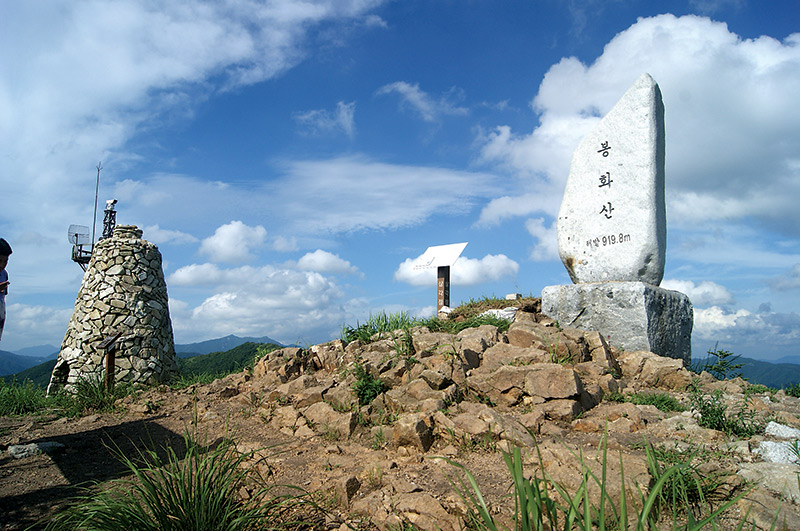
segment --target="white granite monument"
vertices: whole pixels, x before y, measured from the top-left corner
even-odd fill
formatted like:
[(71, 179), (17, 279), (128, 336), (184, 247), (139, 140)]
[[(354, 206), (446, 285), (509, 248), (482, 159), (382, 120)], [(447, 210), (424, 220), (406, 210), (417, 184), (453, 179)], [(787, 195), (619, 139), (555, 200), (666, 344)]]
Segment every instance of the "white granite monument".
[(693, 313), (690, 301), (684, 294), (659, 287), (664, 271), (666, 240), (666, 223), (664, 189), (665, 154), (664, 109), (659, 88), (650, 75), (644, 73), (628, 90), (596, 127), (581, 142), (574, 153), (557, 224), (559, 254), (574, 284), (545, 287), (542, 293), (542, 310), (564, 326), (600, 331), (613, 345), (629, 350), (645, 350), (690, 362)]

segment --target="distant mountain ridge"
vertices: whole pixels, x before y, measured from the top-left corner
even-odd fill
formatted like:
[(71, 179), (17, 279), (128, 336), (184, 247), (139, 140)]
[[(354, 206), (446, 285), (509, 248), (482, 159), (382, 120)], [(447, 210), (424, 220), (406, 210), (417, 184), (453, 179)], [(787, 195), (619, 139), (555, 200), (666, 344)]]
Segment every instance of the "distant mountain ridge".
[[(233, 335), (198, 343), (175, 345), (179, 358), (179, 365), (187, 369), (191, 372), (202, 372), (206, 370), (213, 372), (229, 369), (235, 366), (243, 366), (251, 360), (256, 348), (256, 344), (271, 343), (279, 347), (283, 346), (278, 342), (266, 336), (259, 338), (244, 338)], [(56, 359), (40, 360), (39, 364), (2, 375), (0, 377), (8, 382), (15, 378), (18, 382), (30, 380), (35, 384), (45, 388), (48, 384)], [(16, 358), (22, 358), (11, 353), (7, 353)], [(25, 357), (22, 359), (29, 360), (34, 359)]]
[(49, 359), (57, 356), (60, 347), (47, 344), (29, 347), (24, 348), (13, 352), (15, 354), (22, 356), (42, 358)]
[(266, 336), (258, 338), (250, 337), (241, 337), (234, 335), (229, 335), (224, 337), (190, 344), (175, 344), (175, 351), (179, 358), (186, 358), (216, 352), (222, 352), (230, 350), (239, 346), (245, 343), (272, 343), (277, 345), (284, 346), (278, 341)]
[(0, 376), (4, 376), (14, 374), (46, 362), (49, 358), (45, 356), (35, 357), (21, 355), (6, 351), (0, 350)]

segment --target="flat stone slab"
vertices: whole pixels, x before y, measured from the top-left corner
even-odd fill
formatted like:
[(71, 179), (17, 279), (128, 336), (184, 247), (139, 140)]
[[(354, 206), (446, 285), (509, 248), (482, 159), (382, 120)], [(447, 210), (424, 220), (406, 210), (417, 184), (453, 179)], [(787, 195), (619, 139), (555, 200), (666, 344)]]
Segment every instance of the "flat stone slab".
[(691, 335), (693, 323), (693, 307), (688, 297), (681, 293), (641, 282), (601, 282), (581, 284), (548, 286), (542, 290), (542, 312), (557, 321), (561, 327), (596, 331), (603, 335), (611, 345), (630, 351), (646, 350), (662, 356), (682, 359), (687, 366), (691, 361)]
[(559, 254), (573, 282), (578, 283), (613, 281), (640, 281), (658, 286), (663, 278), (666, 243), (666, 223), (664, 189), (665, 140), (664, 131), (664, 109), (659, 87), (650, 75), (644, 73), (628, 90), (596, 127), (580, 143), (573, 154), (569, 175), (557, 220), (557, 231)]
[(44, 441), (44, 442), (24, 444), (20, 445), (12, 445), (8, 447), (8, 452), (10, 456), (16, 459), (22, 459), (43, 453), (50, 454), (62, 449), (66, 446), (61, 443), (53, 441)]

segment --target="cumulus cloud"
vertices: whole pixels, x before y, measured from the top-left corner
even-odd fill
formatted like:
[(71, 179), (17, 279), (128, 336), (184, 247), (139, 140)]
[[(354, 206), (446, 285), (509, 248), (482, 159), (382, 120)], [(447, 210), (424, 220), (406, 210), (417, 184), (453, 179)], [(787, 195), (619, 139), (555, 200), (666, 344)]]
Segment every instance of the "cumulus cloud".
[(462, 98), (460, 91), (452, 89), (437, 100), (424, 91), (420, 89), (418, 84), (412, 84), (402, 80), (382, 86), (375, 94), (382, 95), (396, 93), (401, 97), (401, 102), (419, 114), (422, 119), (428, 122), (438, 121), (442, 116), (465, 115), (469, 112), (467, 108), (458, 106), (454, 101)]
[(344, 292), (333, 280), (315, 271), (300, 271), (270, 266), (222, 269), (210, 263), (182, 268), (171, 275), (169, 281), (180, 285), (212, 285), (213, 293), (194, 306), (184, 301), (170, 305), (176, 337), (196, 339), (229, 334), (262, 336), (268, 335), (285, 343), (293, 343), (305, 337), (318, 342), (330, 339), (332, 333), (351, 318), (350, 306)]
[(718, 306), (713, 306), (709, 308), (694, 310), (694, 321), (693, 334), (703, 338), (718, 338), (723, 334), (727, 335), (728, 331), (735, 327), (738, 319), (743, 319), (752, 315), (752, 313), (743, 309), (736, 310), (735, 312), (729, 312)]
[[(465, 257), (459, 257), (451, 269), (451, 285), (473, 285), (497, 280), (507, 277), (515, 277), (519, 269), (519, 264), (502, 254), (497, 255), (487, 255), (481, 259), (472, 259)], [(408, 258), (400, 264), (394, 274), (394, 280), (418, 286), (428, 286), (436, 284), (436, 268), (425, 269), (419, 270), (415, 269), (422, 255), (415, 258)]]
[(7, 316), (4, 329), (2, 346), (4, 350), (15, 350), (36, 345), (48, 344), (61, 345), (73, 308), (61, 309), (38, 305), (15, 304), (7, 304)]
[(704, 309), (695, 309), (694, 318), (693, 341), (706, 340), (710, 342), (723, 342), (734, 345), (740, 350), (758, 357), (768, 348), (779, 352), (800, 342), (800, 315), (794, 312), (784, 313), (767, 311), (769, 307), (763, 307), (757, 312), (751, 312), (745, 309), (727, 310), (716, 306)]
[[(792, 202), (800, 193), (800, 168), (795, 162), (800, 146), (800, 108), (793, 103), (800, 88), (800, 32), (779, 41), (767, 36), (744, 40), (722, 23), (695, 16), (662, 15), (640, 20), (613, 38), (605, 47), (601, 56), (588, 66), (573, 57), (565, 58), (548, 70), (531, 105), (539, 117), (539, 125), (529, 134), (513, 134), (508, 126), (499, 126), (482, 138), (482, 160), (503, 165), (520, 176), (520, 205), (509, 210), (526, 215), (537, 210), (555, 216), (561, 200), (551, 201), (562, 193), (572, 151), (579, 141), (612, 106), (642, 72), (649, 72), (661, 86), (666, 112), (668, 213), (671, 225), (691, 226), (707, 220), (741, 220), (752, 218), (795, 236), (800, 229), (800, 213)], [(490, 204), (483, 216), (489, 220), (499, 217)]]
[(297, 261), (297, 268), (304, 271), (314, 271), (322, 273), (355, 274), (359, 270), (347, 261), (332, 253), (319, 249), (315, 251), (306, 254)]
[(250, 227), (239, 221), (233, 221), (225, 225), (218, 227), (214, 234), (202, 241), (199, 252), (215, 262), (241, 263), (253, 259), (252, 251), (262, 246), (267, 234), (266, 229), (262, 226)]
[(662, 281), (661, 286), (666, 289), (678, 291), (687, 295), (695, 307), (726, 305), (733, 302), (733, 297), (727, 288), (711, 281), (703, 281), (697, 284), (691, 281), (674, 279), (666, 279)]
[(330, 111), (325, 109), (315, 110), (310, 110), (296, 113), (292, 116), (304, 134), (316, 135), (333, 133), (339, 130), (343, 132), (350, 138), (355, 137), (355, 124), (354, 120), (355, 102), (346, 103), (341, 101), (338, 102), (335, 111)]

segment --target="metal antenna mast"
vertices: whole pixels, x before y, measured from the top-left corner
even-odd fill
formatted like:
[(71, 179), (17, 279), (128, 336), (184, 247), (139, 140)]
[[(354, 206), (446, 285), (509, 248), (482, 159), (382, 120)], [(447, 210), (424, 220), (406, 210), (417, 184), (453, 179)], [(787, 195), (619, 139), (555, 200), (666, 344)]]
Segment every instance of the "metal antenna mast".
[(95, 197), (94, 210), (93, 222), (92, 231), (92, 248), (93, 248), (95, 241), (96, 220), (97, 208), (98, 197), (99, 187), (99, 182), (100, 172), (102, 168), (101, 161), (99, 161), (97, 166), (96, 193)]

